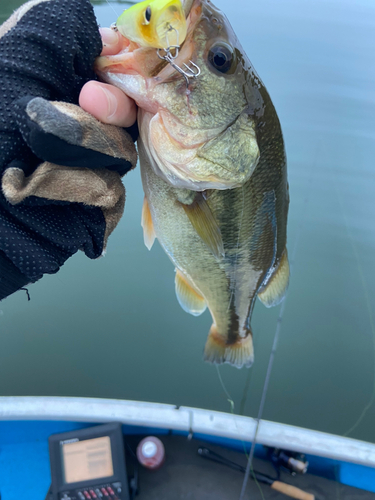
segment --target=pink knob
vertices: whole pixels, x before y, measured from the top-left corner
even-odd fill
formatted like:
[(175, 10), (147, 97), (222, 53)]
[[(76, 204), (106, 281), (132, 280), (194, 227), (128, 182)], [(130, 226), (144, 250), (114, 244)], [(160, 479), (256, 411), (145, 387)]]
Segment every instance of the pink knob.
[(153, 436), (150, 436), (145, 438), (138, 444), (136, 452), (139, 462), (145, 467), (151, 469), (156, 469), (160, 467), (164, 463), (165, 457), (165, 451), (163, 443), (158, 438)]

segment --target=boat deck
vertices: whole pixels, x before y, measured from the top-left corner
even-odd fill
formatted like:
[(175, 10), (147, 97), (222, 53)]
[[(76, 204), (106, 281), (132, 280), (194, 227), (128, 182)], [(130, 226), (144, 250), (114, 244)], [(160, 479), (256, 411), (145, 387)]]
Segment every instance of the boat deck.
[[(166, 451), (166, 460), (164, 464), (159, 470), (152, 471), (139, 467), (139, 494), (136, 498), (140, 500), (158, 499), (165, 500), (213, 500), (229, 499), (234, 500), (239, 499), (244, 474), (226, 466), (201, 458), (197, 453), (198, 446), (205, 446), (233, 461), (246, 467), (246, 458), (244, 454), (229, 450), (193, 439), (189, 441), (184, 436), (158, 436), (164, 444)], [(315, 500), (375, 500), (375, 494), (340, 484), (333, 481), (309, 474), (294, 476), (284, 473), (280, 480), (315, 495)], [(247, 489), (246, 500), (285, 500), (289, 498), (266, 485), (257, 483), (249, 479)], [(253, 464), (255, 470), (271, 476), (275, 475), (274, 469), (270, 463), (255, 458)], [(134, 448), (143, 436), (127, 436), (127, 442)]]
[[(223, 499), (235, 500), (239, 499), (244, 474), (225, 466), (200, 457), (197, 452), (199, 446), (204, 446), (245, 467), (247, 458), (243, 453), (219, 446), (213, 445), (195, 438), (189, 441), (185, 435), (171, 434), (167, 433), (157, 434), (164, 444), (166, 452), (166, 461), (159, 470), (153, 471), (138, 466), (139, 482), (139, 493), (136, 500), (219, 500)], [(45, 498), (51, 481), (49, 464), (48, 435), (86, 427), (89, 424), (69, 422), (37, 422), (7, 421), (0, 424), (0, 500), (14, 500), (20, 497), (20, 492), (27, 493), (27, 498), (38, 500)], [(292, 477), (286, 473), (281, 476), (280, 480), (315, 495), (315, 500), (375, 500), (375, 494), (340, 484), (335, 481), (309, 474)], [(249, 478), (245, 499), (250, 500), (285, 500), (289, 498), (264, 484), (258, 484)], [(267, 461), (255, 458), (253, 464), (255, 471), (274, 477), (274, 467)], [(128, 446), (126, 448), (134, 451), (144, 435), (139, 434), (139, 428), (134, 428), (138, 434), (125, 434), (125, 440)], [(127, 469), (131, 475), (134, 463), (128, 450)]]

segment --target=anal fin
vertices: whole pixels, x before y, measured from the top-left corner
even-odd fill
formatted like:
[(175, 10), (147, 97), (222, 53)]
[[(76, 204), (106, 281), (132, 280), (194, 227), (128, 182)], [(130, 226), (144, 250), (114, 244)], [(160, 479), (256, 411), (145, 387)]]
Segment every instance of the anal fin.
[(148, 202), (146, 197), (144, 197), (144, 201), (142, 211), (142, 216), (141, 223), (143, 230), (145, 247), (146, 246), (150, 251), (152, 247), (156, 237), (150, 210)]
[(176, 269), (175, 284), (175, 288), (178, 301), (182, 308), (187, 312), (195, 316), (202, 314), (205, 310), (207, 306), (205, 300), (195, 288), (189, 283), (187, 279), (180, 271)]
[(219, 259), (225, 255), (224, 250), (223, 242), (220, 229), (214, 216), (207, 202), (201, 193), (197, 193), (193, 202), (189, 205), (181, 203), (189, 219), (195, 230), (200, 237), (211, 251), (216, 258)]
[(278, 305), (282, 301), (285, 296), (288, 287), (289, 281), (289, 276), (290, 272), (288, 258), (287, 254), (287, 250), (285, 249), (280, 260), (278, 267), (270, 278), (267, 284), (258, 293), (258, 297), (261, 301), (266, 307), (270, 307)]

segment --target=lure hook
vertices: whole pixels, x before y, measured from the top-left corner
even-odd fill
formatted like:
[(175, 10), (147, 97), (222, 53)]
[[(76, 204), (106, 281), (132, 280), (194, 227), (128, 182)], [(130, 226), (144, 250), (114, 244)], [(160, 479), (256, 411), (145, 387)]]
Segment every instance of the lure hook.
[[(173, 61), (178, 57), (180, 46), (178, 43), (178, 31), (173, 27), (170, 24), (166, 34), (167, 48), (157, 50), (157, 54), (159, 58), (166, 61), (178, 72), (184, 77), (186, 82), (186, 86), (188, 87), (190, 78), (196, 78), (200, 75), (201, 71), (199, 67), (193, 62), (190, 59), (189, 62), (193, 67), (189, 67), (187, 64), (183, 63), (185, 69), (182, 68)], [(176, 45), (169, 44), (168, 33), (170, 31), (176, 31)], [(171, 51), (173, 49), (175, 49), (175, 53), (173, 55)], [(160, 51), (162, 50), (166, 53), (163, 55)]]
[(186, 84), (188, 87), (189, 83), (189, 79), (196, 78), (200, 75), (201, 71), (199, 67), (191, 60), (188, 62), (194, 67), (190, 68), (187, 64), (183, 63), (185, 69), (182, 68), (175, 63), (174, 60), (177, 56), (173, 56), (167, 49), (163, 49), (167, 51), (165, 55), (161, 55), (158, 49), (158, 57), (166, 61), (177, 71), (185, 78)]

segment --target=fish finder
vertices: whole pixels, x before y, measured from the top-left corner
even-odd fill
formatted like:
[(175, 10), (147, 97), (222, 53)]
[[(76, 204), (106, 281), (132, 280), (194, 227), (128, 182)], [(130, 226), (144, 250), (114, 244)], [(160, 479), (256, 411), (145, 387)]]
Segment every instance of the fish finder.
[(50, 461), (52, 482), (49, 493), (51, 499), (56, 500), (129, 500), (129, 496), (122, 429), (121, 423), (111, 423), (65, 433), (49, 436)]

